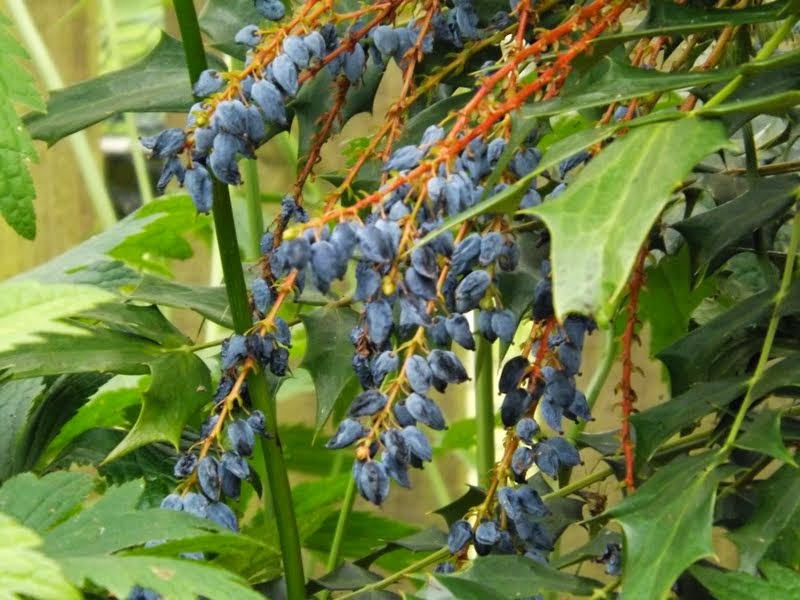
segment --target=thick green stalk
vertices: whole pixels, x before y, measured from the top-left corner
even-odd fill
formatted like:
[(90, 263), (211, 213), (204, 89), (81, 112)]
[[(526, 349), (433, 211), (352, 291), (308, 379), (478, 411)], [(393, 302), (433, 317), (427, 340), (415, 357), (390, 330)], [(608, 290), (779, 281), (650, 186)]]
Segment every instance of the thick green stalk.
[(721, 456), (726, 456), (732, 451), (738, 434), (747, 413), (756, 399), (754, 391), (756, 386), (761, 380), (766, 369), (777, 329), (780, 320), (783, 301), (787, 297), (792, 281), (796, 256), (800, 242), (800, 216), (796, 215), (793, 220), (792, 233), (780, 286), (774, 299), (774, 306), (757, 364), (747, 386), (746, 394), (720, 452)]
[[(105, 184), (103, 175), (97, 164), (85, 132), (81, 131), (73, 134), (67, 138), (73, 152), (95, 215), (102, 229), (108, 229), (117, 222), (115, 210)], [(36, 68), (40, 75), (45, 86), (50, 90), (64, 88), (64, 83), (43, 39), (24, 1), (20, 0), (6, 0), (6, 5)]]
[[(242, 159), (241, 164), (243, 173), (247, 220), (247, 240), (245, 245), (246, 251), (246, 260), (255, 261), (260, 257), (260, 240), (264, 230), (264, 222), (261, 199), (261, 189), (257, 161), (253, 159)], [(244, 65), (242, 61), (235, 60), (231, 63), (234, 69), (241, 69)]]
[(475, 362), (475, 381), (474, 385), (477, 439), (476, 462), (479, 485), (487, 485), (495, 460), (494, 425), (494, 387), (492, 345), (479, 334), (476, 341)]
[[(799, 16), (797, 14), (793, 14), (785, 19), (781, 25), (763, 46), (756, 56), (754, 62), (764, 60), (772, 55), (791, 32), (794, 25), (798, 20)], [(702, 113), (703, 109), (709, 109), (717, 106), (730, 97), (742, 84), (745, 80), (745, 74), (739, 74), (726, 85), (703, 105), (698, 112)]]
[[(284, 574), (287, 588), (287, 597), (291, 600), (301, 600), (305, 598), (305, 582), (300, 542), (287, 471), (281, 449), (277, 429), (277, 416), (274, 399), (270, 397), (265, 376), (252, 370), (247, 379), (249, 394), (254, 406), (265, 414), (268, 430), (273, 436), (264, 442), (264, 459), (283, 559)], [(217, 241), (234, 328), (239, 334), (252, 327), (252, 320), (241, 262), (229, 193), (227, 186), (215, 180), (214, 189), (213, 213)], [(192, 81), (196, 80), (207, 65), (196, 13), (192, 0), (174, 0), (174, 5), (180, 28), (188, 67)]]

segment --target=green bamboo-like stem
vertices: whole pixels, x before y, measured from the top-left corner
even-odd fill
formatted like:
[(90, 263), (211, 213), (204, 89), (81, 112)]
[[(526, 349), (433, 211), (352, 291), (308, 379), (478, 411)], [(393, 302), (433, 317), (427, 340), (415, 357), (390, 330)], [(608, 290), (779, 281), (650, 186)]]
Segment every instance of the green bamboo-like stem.
[(495, 463), (494, 424), (494, 393), (492, 345), (479, 334), (476, 341), (475, 362), (475, 381), (474, 386), (477, 439), (476, 462), (479, 486), (487, 484), (493, 467)]
[(744, 421), (747, 412), (757, 398), (754, 392), (756, 386), (761, 380), (765, 372), (781, 315), (782, 305), (788, 294), (792, 281), (796, 256), (800, 242), (800, 216), (796, 215), (793, 220), (792, 232), (781, 282), (774, 299), (774, 306), (757, 364), (747, 386), (745, 397), (739, 409), (726, 439), (720, 451), (721, 456), (727, 457), (733, 449), (738, 434)]
[[(326, 572), (331, 572), (339, 565), (341, 558), (341, 551), (350, 515), (351, 515), (356, 497), (356, 484), (355, 479), (351, 477), (346, 490), (345, 495), (340, 511), (331, 547), (326, 565)], [(326, 590), (319, 594), (319, 599), (324, 600), (330, 597), (330, 591)]]
[[(264, 456), (267, 475), (280, 542), (288, 599), (293, 600), (305, 599), (305, 582), (300, 542), (287, 472), (280, 445), (277, 429), (277, 416), (274, 399), (270, 397), (265, 376), (252, 370), (247, 378), (248, 390), (253, 406), (264, 413), (267, 421), (266, 426), (272, 437), (264, 442)], [(213, 212), (217, 241), (234, 328), (239, 334), (253, 326), (238, 245), (229, 192), (226, 185), (215, 180), (213, 195)], [(174, 0), (174, 6), (182, 37), (187, 64), (192, 81), (196, 80), (207, 65), (196, 13), (192, 0)]]
[[(81, 131), (73, 134), (67, 138), (73, 152), (95, 215), (102, 229), (108, 229), (117, 222), (115, 210), (105, 184), (103, 175), (97, 164), (85, 132)], [(10, 13), (29, 54), (46, 87), (51, 90), (64, 87), (64, 83), (43, 39), (24, 1), (20, 0), (6, 0), (6, 6)]]
[[(785, 19), (781, 25), (766, 42), (761, 49), (755, 56), (754, 62), (764, 60), (772, 55), (791, 32), (794, 25), (800, 17), (798, 14), (793, 14)], [(745, 80), (745, 75), (739, 74), (727, 84), (711, 98), (697, 111), (701, 113), (703, 109), (709, 109), (717, 106), (730, 97), (742, 84)]]

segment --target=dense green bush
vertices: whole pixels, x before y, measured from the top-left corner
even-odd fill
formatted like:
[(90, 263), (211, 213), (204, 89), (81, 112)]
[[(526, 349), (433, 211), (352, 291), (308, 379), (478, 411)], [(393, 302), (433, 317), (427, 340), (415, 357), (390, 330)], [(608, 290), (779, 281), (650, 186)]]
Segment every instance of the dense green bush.
[[(25, 56), (4, 20), (0, 25), (0, 109), (3, 113), (0, 210), (18, 234), (34, 237), (33, 184), (25, 162), (35, 156), (32, 138), (52, 143), (117, 113), (180, 112), (186, 124), (140, 139), (153, 160), (160, 161), (159, 198), (95, 237), (0, 287), (0, 589), (13, 597), (226, 598), (556, 598), (800, 598), (800, 475), (797, 470), (800, 287), (794, 275), (800, 228), (797, 218), (800, 61), (794, 30), (800, 8), (795, 0), (755, 3), (601, 0), (575, 4), (554, 1), (326, 0), (209, 0), (198, 19), (191, 0), (174, 0), (182, 43), (165, 34), (149, 56), (121, 70), (51, 93), (45, 107), (18, 58)], [(416, 468), (433, 472), (455, 450), (476, 468), (478, 484), (444, 508), (425, 504), (409, 488)], [(168, 261), (192, 256), (188, 235), (215, 230), (225, 287), (192, 286), (171, 277)], [(259, 147), (288, 133), (297, 142), (295, 183), (276, 198), (259, 184)], [(340, 171), (320, 170), (322, 152), (339, 152), (334, 137), (351, 117), (371, 110), (379, 89), (397, 93), (370, 135), (347, 141)], [(314, 427), (300, 425), (275, 404), (280, 385), (305, 369), (317, 395)], [(592, 423), (592, 410), (615, 362), (620, 362), (618, 426), (606, 432)], [(637, 398), (634, 373), (647, 354), (662, 363), (669, 393), (663, 398)], [(398, 495), (420, 515), (436, 512), (440, 526), (425, 530), (366, 509)], [(230, 333), (224, 339), (190, 338), (168, 317), (185, 308)], [(454, 421), (437, 404), (446, 388), (473, 405), (475, 417)], [(581, 363), (586, 336), (603, 338), (599, 360)], [(644, 352), (636, 350), (643, 326), (648, 328)], [(720, 560), (723, 537), (736, 546)], [(308, 477), (290, 487), (290, 470)], [(19, 119), (19, 104), (36, 111)]]

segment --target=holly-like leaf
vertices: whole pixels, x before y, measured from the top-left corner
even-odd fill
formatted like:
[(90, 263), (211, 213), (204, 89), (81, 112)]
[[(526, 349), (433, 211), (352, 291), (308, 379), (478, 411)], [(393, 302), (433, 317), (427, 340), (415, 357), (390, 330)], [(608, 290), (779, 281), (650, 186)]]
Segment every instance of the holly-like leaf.
[(0, 286), (0, 353), (5, 353), (19, 346), (40, 340), (43, 333), (56, 333), (81, 334), (83, 331), (60, 320), (64, 317), (72, 316), (113, 299), (111, 294), (97, 287), (61, 284), (45, 285), (32, 281), (7, 282)]
[(798, 466), (794, 458), (784, 444), (781, 432), (781, 419), (784, 411), (765, 408), (758, 412), (743, 424), (742, 428), (744, 432), (736, 439), (735, 446), (756, 451), (773, 457), (792, 466)]
[(435, 575), (439, 582), (460, 600), (503, 600), (526, 597), (542, 592), (557, 592), (579, 596), (591, 596), (601, 584), (594, 580), (558, 571), (549, 566), (521, 556), (494, 556), (490, 555), (473, 560), (465, 569), (454, 575)]
[(639, 312), (640, 318), (650, 324), (650, 354), (654, 355), (687, 333), (692, 313), (713, 288), (714, 283), (713, 279), (704, 279), (698, 287), (691, 289), (689, 254), (688, 250), (684, 248), (675, 255), (662, 258), (656, 266), (647, 269), (646, 277), (647, 285), (642, 289), (639, 301)]
[(710, 382), (696, 384), (683, 393), (659, 405), (645, 409), (631, 416), (631, 422), (636, 432), (636, 440), (635, 450), (637, 463), (641, 465), (648, 461), (662, 444), (679, 431), (696, 423), (704, 416), (716, 410), (724, 410), (729, 403), (744, 394), (746, 387), (746, 378), (739, 377)]
[(212, 389), (209, 369), (201, 359), (191, 352), (177, 351), (168, 353), (149, 363), (152, 375), (150, 387), (142, 394), (142, 409), (138, 419), (126, 437), (108, 456), (107, 461), (112, 461), (137, 448), (156, 441), (166, 441), (178, 448), (182, 431), (189, 417), (205, 404), (211, 400)]
[(609, 544), (622, 544), (622, 538), (619, 533), (604, 529), (585, 544), (576, 549), (553, 560), (551, 564), (554, 568), (561, 569), (589, 559), (595, 559), (602, 556), (606, 551)]
[(36, 533), (16, 522), (8, 516), (0, 514), (0, 588), (3, 592), (3, 597), (13, 600), (20, 598), (34, 598), (38, 600), (77, 600), (82, 597), (78, 592), (67, 580), (58, 564), (41, 552), (42, 540)]
[(763, 600), (769, 598), (794, 598), (800, 596), (800, 576), (797, 572), (770, 561), (765, 561), (759, 566), (765, 578), (754, 576), (746, 573), (726, 571), (700, 566), (692, 567), (691, 574), (698, 579), (703, 586), (708, 589), (717, 600), (726, 600), (732, 598), (739, 600)]
[[(557, 315), (560, 319), (572, 312), (594, 315), (600, 325), (606, 325), (613, 316), (642, 243), (667, 202), (673, 189), (702, 158), (727, 144), (727, 137), (720, 123), (692, 118), (640, 127), (613, 143), (588, 164), (569, 188), (557, 199), (525, 212), (539, 216), (550, 230), (552, 241), (553, 298)], [(669, 161), (662, 160), (665, 155), (672, 157)], [(574, 243), (577, 235), (581, 243)]]
[[(157, 46), (144, 58), (131, 66), (51, 93), (47, 106), (47, 115), (28, 114), (24, 120), (32, 136), (51, 145), (68, 135), (115, 115), (126, 112), (185, 112), (194, 104), (182, 43), (164, 33)], [(225, 69), (218, 59), (211, 59), (211, 64), (216, 68)]]
[[(708, 272), (714, 272), (727, 258), (725, 250), (742, 238), (782, 214), (794, 201), (793, 192), (800, 181), (795, 174), (766, 178), (758, 178), (750, 181), (748, 189), (734, 199), (706, 212), (701, 213), (672, 225), (687, 241), (691, 249), (693, 269), (697, 277), (701, 278)], [(651, 282), (648, 276), (648, 288)]]
[(452, 523), (461, 518), (472, 508), (482, 503), (486, 496), (486, 492), (480, 488), (469, 485), (467, 491), (462, 496), (445, 506), (431, 512), (441, 516), (449, 527)]
[(313, 379), (317, 398), (316, 427), (318, 432), (324, 425), (332, 413), (338, 413), (346, 408), (359, 391), (359, 383), (351, 368), (351, 354), (342, 350), (351, 347), (349, 336), (350, 330), (358, 324), (357, 314), (348, 308), (329, 309), (321, 308), (301, 315), (308, 341), (305, 354), (300, 366), (309, 371)]
[(728, 533), (728, 537), (736, 544), (739, 550), (739, 570), (754, 573), (758, 564), (791, 521), (793, 516), (800, 507), (800, 471), (795, 467), (786, 464), (766, 480), (757, 482), (753, 487), (753, 497), (752, 501), (754, 512), (743, 526)]
[(175, 282), (156, 276), (145, 274), (132, 290), (128, 291), (128, 297), (132, 300), (155, 303), (159, 305), (192, 310), (212, 321), (229, 329), (233, 329), (233, 324), (229, 309), (225, 288), (221, 286), (217, 287), (201, 286)]
[(79, 315), (81, 318), (99, 322), (116, 330), (143, 337), (161, 345), (166, 348), (177, 348), (192, 342), (167, 319), (157, 307), (152, 305), (144, 306), (131, 304), (105, 303), (83, 312)]
[(44, 111), (45, 107), (32, 77), (18, 61), (29, 57), (8, 30), (12, 23), (0, 12), (0, 211), (8, 224), (20, 235), (27, 239), (34, 239), (36, 234), (36, 224), (33, 200), (36, 196), (32, 177), (27, 166), (28, 161), (38, 159), (30, 136), (17, 114), (14, 104), (19, 103), (37, 111)]
[(662, 598), (682, 572), (697, 560), (713, 555), (712, 538), (713, 509), (718, 482), (730, 474), (730, 469), (718, 467), (719, 457), (712, 452), (675, 460), (660, 470), (632, 494), (605, 513), (621, 523), (625, 536), (623, 578), (623, 587), (626, 596), (633, 598)]
[(244, 26), (250, 24), (259, 24), (263, 19), (262, 15), (255, 9), (254, 4), (251, 0), (208, 0), (199, 16), (199, 23), (204, 32), (211, 38), (214, 47), (243, 61), (248, 47), (235, 43), (234, 39), (237, 32)]

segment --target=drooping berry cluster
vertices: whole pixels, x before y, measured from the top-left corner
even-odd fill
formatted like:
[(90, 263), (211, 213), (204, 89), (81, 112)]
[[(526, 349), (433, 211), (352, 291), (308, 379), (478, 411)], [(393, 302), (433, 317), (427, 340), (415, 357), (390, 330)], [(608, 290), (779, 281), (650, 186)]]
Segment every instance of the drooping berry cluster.
[[(604, 16), (602, 2), (587, 5), (535, 43), (526, 46), (523, 25), (516, 55), (484, 66), (479, 89), (452, 125), (449, 118), (426, 129), (417, 143), (392, 149), (393, 136), (384, 139), (381, 188), (343, 208), (335, 197), (320, 215), (310, 215), (302, 203), (302, 181), (283, 200), (276, 227), (262, 235), (262, 273), (252, 283), (253, 330), (230, 338), (221, 350), (223, 374), (199, 448), (180, 458), (175, 475), (184, 479), (181, 495), (169, 495), (163, 506), (209, 517), (234, 530), (237, 520), (221, 498), (237, 499), (256, 432), (264, 434), (263, 415), (255, 411), (246, 418), (233, 417), (246, 406), (246, 374), (267, 368), (278, 377), (286, 375), (292, 331), (277, 314), (281, 304), (309, 283), (325, 295), (353, 268), (356, 285), (350, 298), (361, 319), (350, 335), (354, 348), (352, 367), (362, 387), (327, 446), (331, 450), (356, 445), (353, 475), (361, 496), (378, 505), (385, 501), (392, 479), (405, 488), (410, 485), (409, 469), (432, 459), (432, 449), (423, 429), (446, 429), (445, 417), (432, 395), (469, 378), (452, 344), (473, 351), (475, 331), (488, 340), (513, 344), (521, 317), (506, 305), (498, 284), (500, 273), (516, 271), (520, 258), (516, 223), (506, 214), (482, 214), (463, 221), (457, 231), (446, 228), (447, 220), (464, 214), (482, 200), (498, 194), (536, 170), (542, 157), (535, 132), (517, 147), (510, 147), (511, 121), (504, 115), (538, 92), (556, 93), (570, 62), (540, 68), (538, 80), (518, 87), (516, 76), (500, 87), (503, 76), (515, 73), (562, 37), (586, 27), (588, 41), (620, 16), (624, 1)], [(192, 108), (185, 129), (171, 129), (143, 142), (155, 158), (165, 158), (159, 189), (175, 178), (187, 188), (199, 210), (207, 213), (212, 206), (212, 177), (234, 186), (242, 182), (236, 159), (250, 156), (273, 132), (289, 127), (293, 102), (304, 83), (326, 68), (346, 88), (359, 86), (365, 69), (394, 60), (413, 75), (414, 61), (433, 51), (436, 44), (457, 49), (513, 24), (521, 9), (512, 0), (510, 13), (499, 13), (484, 30), (470, 0), (458, 0), (449, 10), (432, 1), (433, 12), (400, 25), (392, 20), (409, 0), (395, 0), (372, 8), (378, 15), (365, 24), (366, 8), (355, 21), (322, 18), (332, 3), (307, 3), (286, 27), (273, 31), (249, 24), (236, 34), (236, 41), (250, 47), (244, 70), (228, 73), (206, 70), (194, 85), (196, 95), (206, 97)], [(560, 324), (555, 321), (547, 264), (529, 307), (533, 329), (520, 355), (505, 364), (500, 378), (501, 418), (507, 430), (506, 454), (496, 468), (486, 501), (451, 530), (450, 549), (460, 557), (471, 542), (477, 552), (521, 552), (543, 559), (553, 543), (540, 522), (547, 509), (534, 490), (524, 484), (532, 467), (550, 476), (581, 462), (577, 450), (561, 436), (544, 437), (541, 424), (560, 434), (562, 418), (591, 420), (588, 403), (575, 384), (585, 335), (595, 327), (589, 319), (572, 315)], [(546, 200), (555, 198), (566, 188), (565, 176), (592, 156), (582, 151), (543, 175), (548, 180)], [(520, 208), (530, 208), (542, 203), (542, 181), (533, 178), (521, 195)], [(280, 19), (275, 2), (255, 2), (266, 17)], [(224, 429), (228, 443), (219, 442)]]

